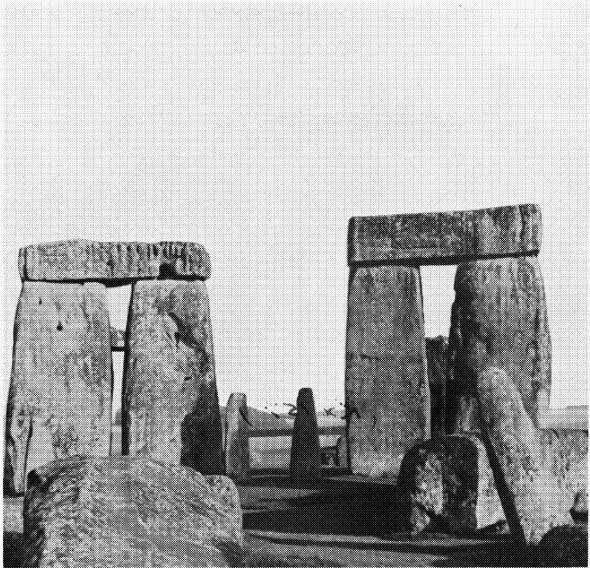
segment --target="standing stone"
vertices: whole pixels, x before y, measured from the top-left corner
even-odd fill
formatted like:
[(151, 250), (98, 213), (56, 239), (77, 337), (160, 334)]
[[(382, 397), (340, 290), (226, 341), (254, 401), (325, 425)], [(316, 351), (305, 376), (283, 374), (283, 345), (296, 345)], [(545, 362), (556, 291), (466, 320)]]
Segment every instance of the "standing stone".
[(297, 401), (297, 410), (292, 435), (290, 470), (291, 476), (296, 479), (316, 479), (321, 477), (321, 466), (319, 433), (312, 388), (301, 388), (298, 394)]
[(24, 492), (26, 476), (29, 471), (56, 459), (76, 455), (108, 456), (110, 443), (112, 372), (109, 319), (106, 304), (106, 287), (99, 283), (78, 284), (57, 284), (41, 282), (24, 282), (16, 312), (12, 374), (7, 407), (5, 473), (5, 492)]
[(406, 454), (401, 466), (397, 481), (397, 489), (401, 513), (411, 533), (417, 534), (432, 526), (455, 532), (469, 532), (484, 528), (504, 520), (504, 515), (484, 445), (476, 435), (450, 435), (437, 437), (417, 445)]
[[(456, 297), (452, 315), (450, 348), (453, 365), (453, 381), (455, 422), (460, 423), (466, 419), (457, 415), (460, 410), (460, 401), (474, 396), (478, 373), (490, 365), (505, 370), (520, 394), (526, 411), (538, 428), (548, 411), (551, 380), (551, 348), (544, 288), (538, 261), (535, 257), (521, 257), (469, 262), (458, 266), (455, 282)], [(463, 404), (463, 409), (469, 409), (470, 404)]]
[(208, 298), (204, 281), (159, 280), (136, 282), (133, 287), (127, 335), (128, 339), (123, 389), (123, 454), (147, 455), (164, 462), (189, 466), (203, 473), (218, 473), (224, 470), (221, 423), (214, 369), (213, 343)]
[(188, 567), (241, 565), (243, 536), (240, 505), (235, 500), (236, 488), (229, 479), (207, 479), (194, 469), (155, 461), (144, 457), (120, 457), (59, 460), (31, 472), (24, 502), (24, 567), (85, 566), (104, 568), (116, 566), (153, 568), (179, 566)]
[(232, 393), (229, 398), (226, 408), (225, 417), (225, 444), (226, 474), (235, 479), (244, 479), (249, 477), (249, 471), (250, 463), (248, 429), (249, 431), (248, 411), (246, 395), (242, 393)]
[(430, 399), (427, 374), (427, 364), (419, 269), (410, 267), (398, 266), (353, 267), (349, 287), (346, 368), (346, 399), (350, 460), (353, 473), (372, 476), (397, 475), (403, 456), (415, 444), (430, 437)]
[(431, 433), (432, 437), (445, 434), (446, 383), (447, 382), (448, 350), (448, 342), (446, 338), (442, 336), (434, 338), (426, 338), (426, 347), (428, 376), (431, 404)]
[(543, 453), (538, 431), (525, 407), (515, 384), (503, 370), (491, 367), (479, 373), (477, 386), (480, 403), (484, 441), (504, 511), (513, 536), (522, 543), (537, 544), (546, 532), (551, 528), (568, 522), (569, 513), (560, 496), (560, 489), (556, 476), (543, 462)]

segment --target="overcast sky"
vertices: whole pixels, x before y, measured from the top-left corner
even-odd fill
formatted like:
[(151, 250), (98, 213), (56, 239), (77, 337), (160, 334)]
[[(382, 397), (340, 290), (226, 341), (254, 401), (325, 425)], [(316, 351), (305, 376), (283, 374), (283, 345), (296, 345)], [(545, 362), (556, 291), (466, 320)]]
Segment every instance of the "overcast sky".
[[(77, 237), (100, 240), (183, 240), (203, 243), (212, 255), (213, 273), (208, 285), (211, 301), (218, 386), (222, 403), (233, 390), (245, 392), (251, 405), (262, 407), (293, 401), (300, 386), (312, 386), (318, 407), (343, 403), (347, 280), (346, 229), (349, 216), (471, 208), (535, 202), (542, 206), (544, 229), (541, 263), (545, 279), (553, 344), (552, 407), (586, 403), (588, 315), (587, 44), (583, 14), (574, 10), (500, 11), (463, 9), (426, 11), (277, 8), (256, 8), (156, 10), (91, 8), (46, 11), (7, 9), (5, 136), (6, 198), (4, 202), (2, 356), (5, 392), (9, 381), (13, 318), (20, 287), (16, 263), (18, 247), (32, 243)], [(454, 268), (438, 267), (423, 270), (427, 335), (448, 334)], [(113, 324), (124, 327), (129, 289), (111, 292)]]

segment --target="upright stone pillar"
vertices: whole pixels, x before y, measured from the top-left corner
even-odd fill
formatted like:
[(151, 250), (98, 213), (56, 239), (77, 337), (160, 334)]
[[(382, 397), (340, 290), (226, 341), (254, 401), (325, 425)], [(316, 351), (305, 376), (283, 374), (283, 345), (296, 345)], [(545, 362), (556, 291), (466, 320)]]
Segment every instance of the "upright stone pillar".
[(103, 457), (109, 454), (111, 419), (112, 370), (109, 321), (106, 303), (106, 290), (104, 284), (94, 283), (85, 284), (36, 282), (24, 281), (16, 313), (12, 372), (7, 408), (4, 492), (24, 492), (28, 472), (58, 458), (80, 455)]
[(451, 326), (454, 392), (455, 396), (453, 412), (456, 428), (474, 421), (466, 416), (471, 413), (473, 405), (470, 401), (476, 394), (477, 375), (483, 369), (492, 366), (503, 369), (514, 383), (521, 396), (526, 411), (537, 428), (548, 411), (551, 382), (551, 347), (544, 288), (539, 264), (536, 257), (528, 256), (515, 258), (501, 258), (463, 263), (458, 266), (455, 284), (456, 296)]
[(359, 267), (352, 270), (349, 288), (346, 352), (346, 400), (350, 457), (352, 473), (372, 476), (397, 475), (404, 454), (415, 444), (430, 437), (430, 403), (419, 269), (405, 266), (380, 266), (376, 267)]
[(292, 435), (290, 470), (291, 476), (295, 479), (317, 479), (321, 477), (321, 463), (319, 433), (312, 388), (301, 388), (298, 394), (297, 401), (297, 412), (294, 423)]
[(133, 286), (128, 326), (128, 343), (124, 374), (122, 415), (123, 439), (123, 453), (133, 455), (149, 455), (158, 461), (189, 466), (203, 473), (219, 473), (224, 471), (221, 422), (214, 368), (213, 343), (207, 292), (204, 281), (155, 280), (136, 282)]
[(249, 427), (247, 402), (246, 395), (242, 393), (232, 393), (229, 398), (226, 408), (225, 415), (225, 458), (226, 474), (234, 479), (245, 479), (249, 477), (250, 471), (249, 439), (248, 434)]

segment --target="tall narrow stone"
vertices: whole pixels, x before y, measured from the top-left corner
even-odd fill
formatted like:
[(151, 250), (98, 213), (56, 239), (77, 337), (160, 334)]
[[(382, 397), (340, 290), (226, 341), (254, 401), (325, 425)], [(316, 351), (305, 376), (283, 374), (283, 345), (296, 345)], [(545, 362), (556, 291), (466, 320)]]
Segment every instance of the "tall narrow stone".
[(426, 346), (428, 373), (428, 378), (430, 391), (431, 407), (431, 431), (432, 437), (445, 434), (446, 385), (447, 379), (448, 339), (442, 336), (434, 338), (426, 338)]
[(394, 266), (352, 268), (349, 286), (346, 366), (346, 398), (350, 459), (353, 473), (374, 476), (397, 475), (403, 456), (415, 444), (430, 437), (430, 398), (427, 374), (427, 365), (419, 269), (411, 267)]
[(24, 492), (26, 476), (29, 471), (56, 459), (77, 455), (105, 456), (109, 454), (111, 419), (112, 370), (109, 320), (106, 305), (106, 287), (99, 283), (78, 284), (62, 284), (39, 282), (24, 282), (15, 318), (13, 362), (7, 409), (5, 472), (5, 492)]
[(225, 417), (225, 456), (226, 474), (235, 479), (244, 479), (249, 477), (250, 458), (249, 453), (249, 443), (248, 432), (249, 428), (248, 411), (246, 395), (242, 393), (232, 393), (229, 398), (226, 408)]
[(208, 298), (204, 281), (159, 280), (136, 282), (133, 287), (127, 334), (128, 338), (123, 389), (123, 453), (132, 455), (145, 454), (164, 462), (189, 466), (203, 473), (218, 473), (224, 470), (221, 423), (214, 369), (213, 343)]
[(296, 479), (316, 479), (321, 477), (321, 461), (320, 454), (319, 433), (312, 388), (301, 388), (298, 394), (297, 401), (297, 410), (292, 435), (290, 470), (292, 477)]
[(471, 408), (468, 399), (475, 395), (475, 387), (478, 373), (490, 365), (506, 371), (521, 395), (524, 408), (537, 427), (542, 423), (543, 417), (548, 411), (551, 380), (551, 348), (544, 288), (538, 261), (535, 257), (521, 257), (469, 262), (458, 266), (455, 282), (456, 297), (452, 315), (450, 348), (453, 365), (454, 419), (456, 423), (465, 422), (465, 417), (456, 415)]
[(502, 505), (512, 533), (517, 540), (529, 544), (537, 544), (546, 532), (553, 527), (567, 523), (569, 519), (568, 506), (564, 506), (560, 494), (561, 488), (554, 470), (545, 460), (539, 432), (525, 408), (522, 398), (515, 384), (502, 369), (489, 367), (478, 374), (477, 387), (481, 410), (483, 436)]

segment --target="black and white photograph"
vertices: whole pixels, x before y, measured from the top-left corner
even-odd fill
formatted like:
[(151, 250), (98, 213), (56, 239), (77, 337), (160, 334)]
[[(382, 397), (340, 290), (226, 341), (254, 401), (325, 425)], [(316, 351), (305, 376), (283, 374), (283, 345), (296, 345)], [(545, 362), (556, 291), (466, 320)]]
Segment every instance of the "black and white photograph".
[(0, 201), (0, 372), (3, 451), (2, 564), (5, 568), (71, 568), (588, 566), (588, 392), (590, 372), (590, 10), (585, 2), (455, 2), (107, 1), (46, 0), (2, 4), (2, 195)]

